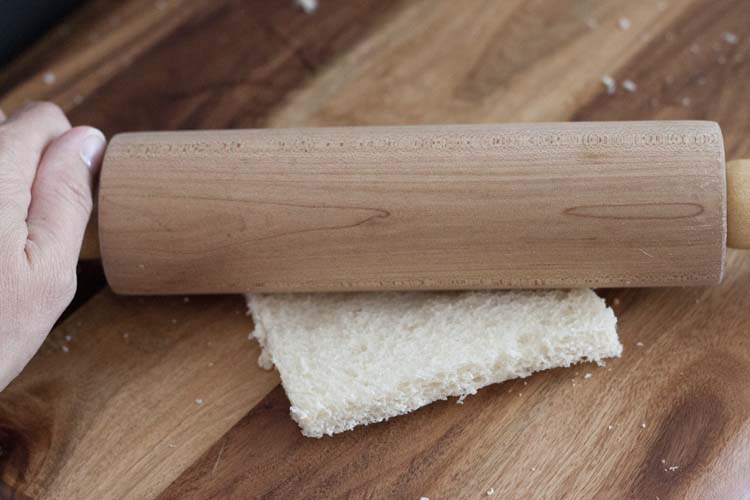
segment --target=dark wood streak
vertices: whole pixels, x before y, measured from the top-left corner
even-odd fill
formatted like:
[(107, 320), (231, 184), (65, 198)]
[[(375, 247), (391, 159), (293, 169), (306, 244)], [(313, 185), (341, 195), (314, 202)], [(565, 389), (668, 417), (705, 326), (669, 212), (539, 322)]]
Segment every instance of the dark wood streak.
[[(333, 0), (323, 5), (328, 12), (323, 23), (315, 23), (290, 2), (268, 2), (261, 0), (226, 0), (224, 5), (188, 22), (133, 62), (128, 70), (116, 76), (89, 98), (97, 105), (75, 109), (71, 115), (74, 122), (94, 124), (104, 129), (107, 134), (136, 130), (243, 128), (262, 126), (265, 116), (284, 99), (285, 95), (303, 83), (313, 72), (362, 36), (399, 2), (368, 0), (352, 4), (342, 0)], [(297, 26), (304, 24), (305, 28), (279, 36), (280, 26), (290, 23)], [(315, 48), (313, 53), (304, 48), (309, 45)]]
[(704, 213), (705, 209), (702, 205), (695, 203), (640, 203), (638, 204), (618, 204), (584, 205), (568, 208), (562, 212), (566, 215), (588, 218), (622, 220), (646, 220), (679, 219), (696, 217)]

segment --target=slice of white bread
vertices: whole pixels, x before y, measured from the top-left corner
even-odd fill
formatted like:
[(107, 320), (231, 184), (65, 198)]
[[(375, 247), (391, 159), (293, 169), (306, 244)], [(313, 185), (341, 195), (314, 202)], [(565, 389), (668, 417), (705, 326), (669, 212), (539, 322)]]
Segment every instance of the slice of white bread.
[(583, 360), (600, 362), (603, 358), (619, 356), (622, 350), (616, 332), (616, 319), (612, 310), (591, 290), (579, 290), (364, 293), (248, 295), (248, 305), (255, 323), (253, 335), (263, 348), (259, 363), (266, 368), (276, 366), (291, 404), (291, 415), (306, 436), (321, 437), (409, 412), (436, 400), (471, 394), (486, 385), (528, 375), (539, 370), (570, 365)]

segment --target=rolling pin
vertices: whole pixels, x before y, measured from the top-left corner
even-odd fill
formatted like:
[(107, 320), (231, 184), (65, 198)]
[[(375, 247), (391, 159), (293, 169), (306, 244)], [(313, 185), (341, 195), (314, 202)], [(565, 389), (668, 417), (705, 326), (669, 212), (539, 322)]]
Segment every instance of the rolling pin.
[(722, 278), (727, 244), (740, 248), (750, 248), (750, 167), (747, 161), (725, 163), (722, 134), (717, 123), (700, 121), (655, 121), (645, 122), (554, 123), (124, 133), (112, 138), (103, 162), (98, 195), (98, 237), (90, 230), (87, 254), (99, 247), (106, 276), (114, 291), (125, 294), (157, 294), (507, 288), (685, 286), (718, 284)]

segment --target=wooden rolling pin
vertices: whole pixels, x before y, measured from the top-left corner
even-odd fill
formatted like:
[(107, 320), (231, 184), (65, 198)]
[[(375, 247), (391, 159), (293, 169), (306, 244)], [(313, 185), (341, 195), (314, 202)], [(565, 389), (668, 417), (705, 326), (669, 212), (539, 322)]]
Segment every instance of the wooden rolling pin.
[(717, 284), (723, 274), (728, 225), (730, 246), (750, 248), (750, 168), (745, 161), (725, 167), (722, 134), (716, 122), (664, 121), (297, 129), (131, 133), (114, 136), (105, 155), (98, 198), (98, 230), (105, 275), (116, 293), (147, 294), (496, 288), (677, 286)]

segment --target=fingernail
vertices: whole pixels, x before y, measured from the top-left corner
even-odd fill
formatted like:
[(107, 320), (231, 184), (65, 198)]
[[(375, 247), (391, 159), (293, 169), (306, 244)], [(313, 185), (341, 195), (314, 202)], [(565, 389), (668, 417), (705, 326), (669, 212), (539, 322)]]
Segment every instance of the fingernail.
[(106, 140), (102, 132), (96, 129), (92, 129), (91, 133), (84, 138), (81, 144), (80, 151), (80, 156), (84, 163), (90, 168), (98, 167), (106, 145)]

